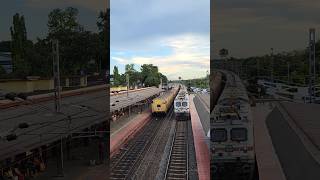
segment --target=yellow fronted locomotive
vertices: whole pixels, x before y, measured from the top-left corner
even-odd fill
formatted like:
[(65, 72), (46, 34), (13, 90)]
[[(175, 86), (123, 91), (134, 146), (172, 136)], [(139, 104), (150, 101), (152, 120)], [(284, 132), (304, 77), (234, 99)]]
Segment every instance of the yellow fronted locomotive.
[(153, 99), (152, 104), (152, 113), (154, 116), (157, 115), (166, 115), (169, 110), (176, 96), (179, 91), (180, 88), (178, 87), (174, 87), (170, 90), (165, 92), (157, 98)]

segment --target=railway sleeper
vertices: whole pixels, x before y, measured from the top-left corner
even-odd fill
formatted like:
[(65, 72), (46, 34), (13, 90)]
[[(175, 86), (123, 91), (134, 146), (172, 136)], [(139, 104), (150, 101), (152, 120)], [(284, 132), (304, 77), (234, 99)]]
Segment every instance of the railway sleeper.
[(172, 153), (172, 155), (181, 156), (185, 156), (186, 154), (187, 153), (183, 150), (184, 151), (180, 150), (178, 151), (176, 151)]
[(113, 174), (112, 173), (111, 178), (116, 179), (124, 179), (125, 177), (125, 175), (121, 174), (123, 175), (119, 174)]
[(176, 141), (174, 145), (174, 147), (182, 147), (186, 146), (186, 143), (183, 141)]
[(184, 171), (179, 171), (175, 172), (171, 172), (168, 174), (170, 178), (171, 177), (175, 177), (184, 178), (186, 176), (186, 172)]
[(186, 163), (184, 163), (186, 162), (182, 163), (176, 162), (178, 163), (172, 163), (170, 166), (170, 168), (179, 167), (184, 166), (182, 167), (186, 167)]
[(171, 167), (170, 172), (175, 171), (176, 172), (180, 172), (184, 171), (185, 172), (186, 171), (186, 167), (184, 166), (173, 166), (175, 167)]
[(172, 156), (171, 162), (186, 162), (186, 161), (185, 157), (178, 156), (180, 157), (175, 156), (173, 158)]
[(175, 173), (173, 172), (169, 172), (168, 175), (168, 179), (176, 178), (180, 178), (185, 179), (186, 177), (186, 172)]

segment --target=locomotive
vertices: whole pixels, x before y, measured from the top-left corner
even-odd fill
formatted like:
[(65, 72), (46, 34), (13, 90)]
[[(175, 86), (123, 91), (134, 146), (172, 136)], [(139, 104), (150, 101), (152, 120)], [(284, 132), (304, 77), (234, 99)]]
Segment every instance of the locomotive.
[(180, 87), (175, 86), (169, 90), (164, 92), (163, 94), (156, 98), (154, 98), (151, 105), (152, 111), (153, 116), (162, 115), (166, 115), (168, 111), (169, 111), (172, 104), (180, 88)]
[(189, 120), (190, 118), (189, 100), (189, 97), (187, 89), (185, 86), (182, 86), (180, 89), (180, 90), (174, 101), (174, 110), (176, 118), (176, 120)]
[(234, 73), (226, 71), (220, 71), (225, 77), (225, 83), (224, 88), (210, 116), (211, 127), (210, 132), (211, 148), (211, 168), (212, 178), (223, 180), (249, 180), (253, 179), (256, 170), (254, 140), (253, 122), (252, 119), (249, 98), (245, 87), (239, 77)]

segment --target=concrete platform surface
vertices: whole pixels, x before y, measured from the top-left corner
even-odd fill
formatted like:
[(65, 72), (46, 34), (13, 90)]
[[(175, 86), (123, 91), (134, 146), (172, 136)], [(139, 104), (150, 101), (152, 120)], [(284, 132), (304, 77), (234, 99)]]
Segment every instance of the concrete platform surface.
[(287, 120), (293, 129), (299, 137), (308, 151), (318, 163), (320, 166), (320, 122), (319, 118), (320, 112), (320, 104), (307, 104), (299, 103), (285, 102), (281, 102), (278, 110), (282, 110), (284, 115), (288, 115)]
[(316, 180), (320, 179), (320, 166), (308, 151), (302, 140), (300, 138), (295, 128), (293, 123), (290, 123), (291, 120), (285, 115), (285, 113), (276, 106), (267, 118), (266, 123), (269, 131), (275, 151), (278, 157), (287, 180)]
[(286, 179), (282, 169), (281, 165), (274, 148), (266, 124), (266, 119), (271, 111), (270, 107), (266, 104), (257, 104), (257, 106), (252, 108), (252, 116), (254, 120), (254, 124), (255, 146), (256, 156), (259, 172), (259, 180), (284, 180)]
[(192, 128), (194, 139), (194, 144), (196, 153), (196, 157), (198, 172), (199, 180), (209, 180), (210, 178), (210, 157), (209, 148), (206, 142), (207, 138), (202, 126), (201, 122), (196, 109), (195, 105), (193, 101), (194, 97), (194, 95), (190, 95), (190, 110), (191, 118)]
[(194, 104), (195, 104), (196, 110), (200, 118), (203, 129), (205, 133), (206, 134), (207, 134), (210, 128), (210, 109), (208, 105), (208, 104), (210, 100), (209, 94), (197, 94), (193, 100)]

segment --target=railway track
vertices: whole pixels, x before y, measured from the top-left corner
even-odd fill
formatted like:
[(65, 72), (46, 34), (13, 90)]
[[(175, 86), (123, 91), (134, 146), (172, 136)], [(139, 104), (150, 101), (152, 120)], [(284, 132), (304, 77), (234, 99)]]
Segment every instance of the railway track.
[(165, 174), (165, 179), (168, 180), (174, 179), (175, 180), (187, 180), (189, 175), (188, 173), (189, 165), (188, 159), (189, 161), (188, 152), (189, 149), (188, 144), (188, 125), (189, 121), (176, 121), (176, 125), (174, 137), (169, 155), (169, 159)]
[(139, 134), (135, 137), (123, 148), (122, 152), (117, 155), (111, 159), (111, 168), (110, 179), (115, 180), (127, 180), (133, 178), (137, 167), (139, 167), (139, 163), (141, 162), (144, 157), (145, 153), (149, 150), (150, 146), (154, 143), (157, 133), (161, 127), (164, 121), (165, 121), (169, 118), (171, 118), (173, 113), (172, 107), (168, 114), (164, 118), (153, 119), (143, 128)]

